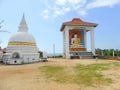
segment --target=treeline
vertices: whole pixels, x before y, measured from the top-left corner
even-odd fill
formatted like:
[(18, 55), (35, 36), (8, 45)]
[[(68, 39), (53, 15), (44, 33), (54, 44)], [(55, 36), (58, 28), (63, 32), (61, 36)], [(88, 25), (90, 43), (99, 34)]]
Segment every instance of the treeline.
[(101, 49), (97, 48), (96, 50), (95, 48), (96, 55), (101, 56), (120, 56), (120, 50), (116, 49)]

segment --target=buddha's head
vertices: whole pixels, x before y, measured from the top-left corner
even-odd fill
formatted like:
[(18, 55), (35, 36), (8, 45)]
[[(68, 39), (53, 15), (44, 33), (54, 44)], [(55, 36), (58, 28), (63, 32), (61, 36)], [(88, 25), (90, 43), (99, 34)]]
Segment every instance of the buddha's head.
[(74, 36), (74, 38), (78, 38), (77, 33), (75, 33)]

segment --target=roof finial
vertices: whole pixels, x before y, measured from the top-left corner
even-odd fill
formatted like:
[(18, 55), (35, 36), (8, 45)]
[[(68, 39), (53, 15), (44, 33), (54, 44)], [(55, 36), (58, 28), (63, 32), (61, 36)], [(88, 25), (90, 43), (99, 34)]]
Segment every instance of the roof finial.
[(19, 31), (27, 32), (28, 29), (27, 26), (24, 14), (24, 12), (22, 18), (19, 28), (18, 32)]
[(23, 19), (24, 17), (24, 11), (23, 13)]

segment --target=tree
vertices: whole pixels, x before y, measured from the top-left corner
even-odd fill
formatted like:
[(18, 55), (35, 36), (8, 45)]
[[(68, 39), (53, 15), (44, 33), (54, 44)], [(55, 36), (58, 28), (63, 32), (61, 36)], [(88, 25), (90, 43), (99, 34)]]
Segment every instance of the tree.
[(39, 57), (43, 57), (43, 52), (42, 51), (38, 51), (39, 55)]
[(5, 21), (3, 20), (1, 21), (0, 22), (0, 32), (4, 32), (11, 33), (9, 31), (3, 30), (2, 29), (2, 23)]
[(96, 54), (99, 56), (101, 56), (101, 49), (97, 48), (98, 49), (95, 49)]
[(106, 56), (113, 56), (113, 50), (114, 52), (114, 56), (120, 56), (120, 50), (116, 49), (117, 50), (113, 49), (101, 49), (97, 48), (96, 50), (95, 48), (96, 53), (98, 56), (102, 56), (102, 51), (103, 53), (103, 55)]
[[(2, 29), (2, 23), (5, 21), (3, 20), (1, 21), (0, 22), (0, 33), (3, 32), (11, 33), (9, 31), (3, 30)], [(1, 41), (0, 43), (1, 45)]]

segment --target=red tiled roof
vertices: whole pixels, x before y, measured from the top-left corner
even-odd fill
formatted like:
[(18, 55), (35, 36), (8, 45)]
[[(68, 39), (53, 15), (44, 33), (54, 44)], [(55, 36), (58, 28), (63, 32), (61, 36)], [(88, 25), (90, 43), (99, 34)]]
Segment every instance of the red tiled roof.
[(95, 27), (99, 24), (89, 22), (85, 22), (78, 18), (73, 18), (73, 20), (68, 22), (64, 22), (62, 25), (61, 30), (62, 32), (66, 25), (67, 26), (78, 26), (76, 25), (85, 26), (94, 26)]

